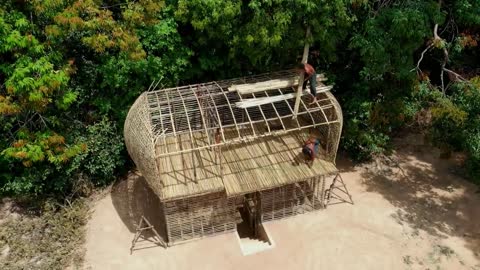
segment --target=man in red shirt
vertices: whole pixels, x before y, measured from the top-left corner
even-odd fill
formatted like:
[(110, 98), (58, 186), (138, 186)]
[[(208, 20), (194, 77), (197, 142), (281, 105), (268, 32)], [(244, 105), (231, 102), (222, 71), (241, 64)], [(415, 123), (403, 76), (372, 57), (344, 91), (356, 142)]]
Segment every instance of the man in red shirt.
[(307, 82), (310, 82), (310, 92), (313, 97), (313, 99), (312, 103), (316, 102), (316, 72), (314, 68), (310, 64), (306, 63), (305, 64), (301, 63), (300, 65), (299, 63), (298, 69), (300, 73), (303, 72), (304, 74), (303, 90), (306, 88)]
[(309, 138), (305, 143), (302, 148), (302, 151), (304, 155), (306, 163), (311, 167), (315, 159), (319, 152), (320, 144), (320, 140), (317, 138)]

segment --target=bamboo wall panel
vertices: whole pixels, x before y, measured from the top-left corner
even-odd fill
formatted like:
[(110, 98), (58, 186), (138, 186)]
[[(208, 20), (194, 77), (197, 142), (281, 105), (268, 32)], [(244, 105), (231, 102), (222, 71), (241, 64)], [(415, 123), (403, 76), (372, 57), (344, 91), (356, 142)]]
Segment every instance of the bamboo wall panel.
[(281, 219), (304, 213), (323, 209), (325, 182), (325, 177), (316, 177), (309, 180), (293, 184), (284, 185), (284, 186), (267, 190), (261, 191), (261, 221), (264, 222)]
[(207, 195), (187, 198), (163, 203), (169, 244), (174, 244), (190, 240), (195, 238), (199, 238), (234, 231), (236, 228), (236, 205), (235, 207), (236, 198), (227, 198), (224, 193), (213, 193)]

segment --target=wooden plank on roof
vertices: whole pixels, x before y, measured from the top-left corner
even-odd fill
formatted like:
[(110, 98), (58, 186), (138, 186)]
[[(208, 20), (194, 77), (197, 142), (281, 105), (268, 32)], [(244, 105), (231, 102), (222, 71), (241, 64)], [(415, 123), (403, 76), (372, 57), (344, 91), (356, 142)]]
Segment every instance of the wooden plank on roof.
[[(295, 75), (292, 75), (287, 77), (279, 79), (273, 79), (265, 81), (257, 82), (253, 83), (237, 84), (231, 85), (228, 89), (229, 92), (237, 92), (241, 95), (249, 94), (257, 92), (261, 92), (263, 91), (281, 89), (288, 88), (299, 85), (299, 76)], [(326, 81), (328, 79), (322, 74), (317, 74), (316, 78), (318, 82)]]
[[(256, 98), (243, 99), (243, 101), (235, 103), (236, 107), (243, 108), (248, 108), (263, 105), (281, 101), (285, 101), (296, 97), (296, 93), (288, 93), (290, 94), (285, 94), (281, 95), (271, 96)], [(317, 94), (322, 93), (329, 91), (334, 87), (332, 86), (323, 86), (325, 87), (320, 87), (316, 89), (318, 90)], [(301, 95), (303, 96), (304, 95), (308, 93), (307, 91), (303, 91)], [(255, 93), (251, 93), (252, 95)]]

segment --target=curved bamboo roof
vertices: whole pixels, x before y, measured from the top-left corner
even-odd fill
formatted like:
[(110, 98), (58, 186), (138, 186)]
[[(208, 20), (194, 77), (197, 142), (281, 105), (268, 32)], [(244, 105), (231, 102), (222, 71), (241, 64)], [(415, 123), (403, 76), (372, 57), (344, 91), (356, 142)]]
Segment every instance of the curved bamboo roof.
[[(142, 94), (131, 107), (126, 119), (124, 132), (126, 145), (130, 155), (140, 171), (162, 200), (168, 200), (220, 191), (224, 191), (229, 195), (241, 194), (269, 188), (336, 171), (334, 164), (343, 121), (341, 108), (333, 95), (327, 91), (317, 95), (317, 102), (310, 105), (303, 96), (297, 117), (293, 118), (295, 73), (291, 70), (236, 79), (163, 89), (150, 89)], [(317, 136), (323, 138), (324, 157), (309, 168), (291, 164), (300, 150), (301, 145), (308, 136)], [(328, 87), (318, 84), (320, 89)]]

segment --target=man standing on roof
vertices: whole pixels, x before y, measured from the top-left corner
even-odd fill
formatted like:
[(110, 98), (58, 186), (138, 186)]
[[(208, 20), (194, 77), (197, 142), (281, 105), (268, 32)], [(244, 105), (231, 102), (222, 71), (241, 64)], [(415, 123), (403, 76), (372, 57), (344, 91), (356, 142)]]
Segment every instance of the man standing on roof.
[(316, 82), (317, 84), (316, 77), (316, 72), (312, 65), (305, 63), (306, 64), (301, 63), (298, 67), (298, 71), (301, 75), (302, 71), (304, 74), (304, 79), (302, 91), (306, 88), (307, 82), (310, 82), (310, 92), (313, 97), (312, 103), (316, 102)]

